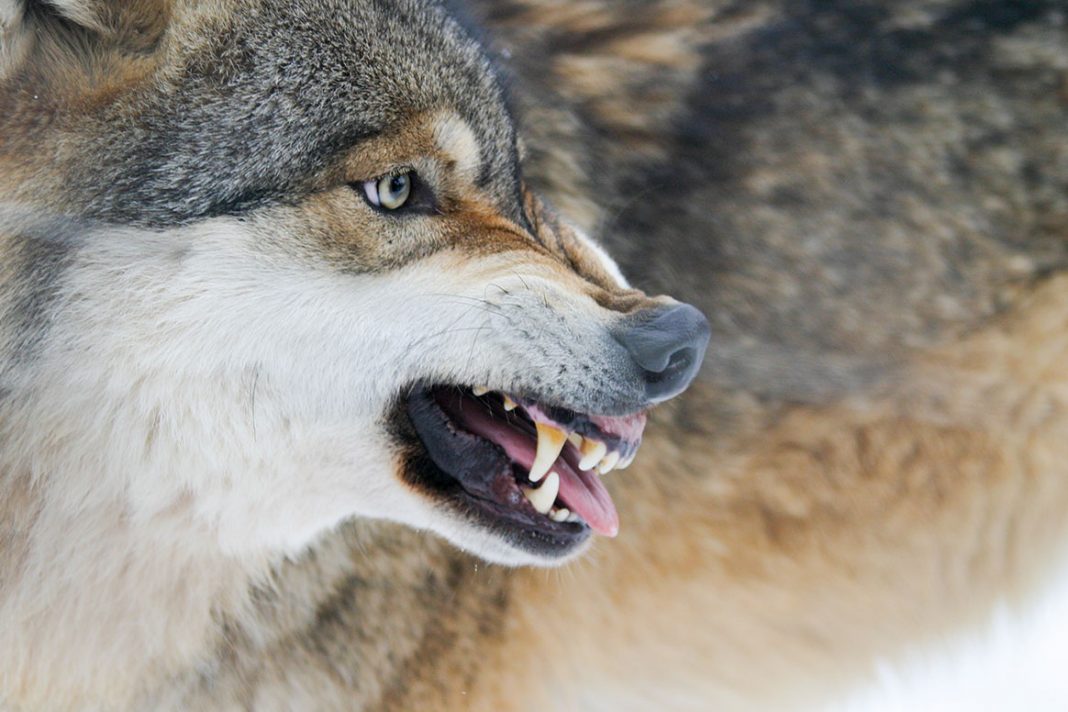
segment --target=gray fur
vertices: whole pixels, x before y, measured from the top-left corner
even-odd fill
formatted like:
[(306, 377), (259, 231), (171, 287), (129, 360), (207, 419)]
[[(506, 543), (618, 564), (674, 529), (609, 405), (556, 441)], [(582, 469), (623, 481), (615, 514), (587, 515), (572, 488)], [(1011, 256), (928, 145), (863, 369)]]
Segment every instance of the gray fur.
[[(471, 6), (508, 70), (528, 148), (526, 177), (561, 205), (596, 203), (604, 209), (592, 223), (637, 284), (698, 303), (714, 322), (705, 379), (717, 389), (712, 418), (693, 400), (679, 406), (671, 453), (700, 442), (709, 448), (690, 459), (705, 468), (651, 484), (679, 497), (690, 490), (715, 491), (713, 516), (730, 523), (749, 515), (769, 532), (771, 554), (737, 575), (752, 589), (775, 588), (769, 573), (795, 565), (789, 533), (811, 519), (835, 536), (841, 531), (803, 509), (774, 482), (750, 501), (729, 500), (732, 473), (719, 471), (719, 444), (764, 443), (762, 431), (727, 426), (750, 422), (762, 429), (784, 403), (831, 404), (890, 385), (900, 364), (917, 350), (956, 340), (1016, 305), (1042, 278), (1065, 267), (1068, 178), (1065, 3), (1003, 3), (962, 0), (704, 3), (714, 16), (696, 74), (654, 65), (600, 91), (628, 97), (638, 129), (619, 125), (548, 68), (557, 56), (594, 47), (613, 35), (508, 25), (515, 3), (484, 1)], [(101, 159), (65, 177), (66, 199), (97, 219), (144, 225), (171, 225), (211, 215), (247, 212), (314, 192), (331, 156), (345, 144), (380, 131), (399, 113), (446, 100), (468, 108), (485, 144), (498, 147), (486, 176), (504, 212), (515, 211), (511, 128), (488, 81), (479, 47), (438, 9), (423, 15), (409, 4), (281, 3), (269, 11), (250, 4), (208, 32), (216, 39), (183, 80), (162, 77), (164, 90), (120, 117), (105, 110), (70, 122), (72, 137), (111, 136), (93, 148)], [(147, 708), (255, 707), (262, 699), (297, 700), (307, 689), (361, 709), (414, 709), (431, 702), (461, 708), (469, 686), (497, 675), (483, 653), (510, 632), (508, 615), (531, 604), (512, 571), (479, 569), (475, 559), (406, 528), (358, 522), (321, 542), (297, 561), (281, 563), (247, 608), (225, 615), (213, 650), (171, 684), (147, 693)], [(39, 334), (65, 260), (19, 243), (21, 281), (29, 286), (13, 320)], [(861, 486), (863, 472), (826, 503), (834, 523)], [(628, 37), (639, 2), (603, 2)], [(946, 486), (934, 510), (951, 500), (954, 483), (920, 468), (915, 488)], [(636, 150), (627, 141), (642, 130), (651, 134), (656, 151)], [(681, 573), (692, 578), (721, 565), (710, 557)], [(408, 57), (426, 43), (431, 65), (408, 66)], [(124, 128), (118, 133), (78, 129), (81, 121)], [(664, 86), (673, 110), (648, 108)], [(824, 654), (834, 631), (819, 630), (814, 648)], [(790, 612), (788, 627), (800, 638), (810, 630)], [(416, 74), (441, 79), (439, 83), (405, 81)]]
[[(384, 132), (400, 118), (435, 107), (463, 107), (466, 119), (484, 144), (498, 147), (484, 158), (483, 182), (491, 186), (503, 210), (522, 221), (514, 166), (514, 138), (510, 118), (500, 110), (499, 93), (479, 46), (442, 10), (426, 2), (353, 3), (337, 0), (311, 5), (246, 2), (235, 8), (224, 29), (210, 24), (195, 55), (151, 85), (142, 97), (73, 118), (70, 140), (102, 142), (91, 149), (99, 160), (69, 167), (64, 188), (69, 199), (96, 220), (160, 227), (212, 216), (239, 214), (258, 207), (292, 201), (324, 187), (324, 176), (340, 153), (365, 137)], [(21, 81), (23, 100), (39, 79), (30, 67)], [(162, 40), (165, 49), (177, 54), (180, 40), (169, 35)]]
[[(1021, 286), (1067, 264), (1068, 248), (1056, 216), (1068, 212), (1068, 156), (1063, 138), (1068, 116), (1063, 87), (1068, 44), (1064, 2), (993, 3), (968, 0), (959, 2), (708, 3), (720, 12), (712, 27), (726, 36), (706, 46), (700, 76), (674, 122), (657, 121), (665, 156), (636, 166), (615, 133), (601, 131), (566, 146), (589, 166), (583, 176), (605, 208), (598, 232), (637, 286), (675, 295), (702, 307), (713, 323), (713, 342), (703, 373), (724, 388), (784, 401), (818, 402), (876, 384), (908, 350), (948, 339), (1009, 306)], [(544, 82), (553, 44), (540, 53), (517, 40), (518, 73), (537, 93), (560, 96), (558, 88)], [(527, 171), (538, 184), (557, 191), (548, 161), (536, 154)], [(560, 124), (526, 124), (535, 137)], [(594, 126), (605, 120), (594, 112), (583, 117)], [(563, 139), (547, 136), (535, 145), (558, 144)]]

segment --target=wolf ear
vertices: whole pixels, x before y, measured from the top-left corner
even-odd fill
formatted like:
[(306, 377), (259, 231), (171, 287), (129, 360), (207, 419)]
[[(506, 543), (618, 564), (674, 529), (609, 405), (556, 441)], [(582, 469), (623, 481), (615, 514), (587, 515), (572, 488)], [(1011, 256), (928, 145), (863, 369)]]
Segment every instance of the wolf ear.
[(172, 0), (0, 0), (0, 82), (29, 60), (33, 46), (44, 37), (50, 37), (68, 49), (80, 51), (102, 48), (138, 55), (149, 53), (157, 46), (168, 24)]
[(4, 77), (7, 70), (19, 62), (24, 54), (28, 43), (25, 27), (25, 7), (22, 0), (0, 0), (0, 80)]
[(170, 18), (170, 0), (28, 0), (48, 6), (67, 20), (118, 44), (124, 49), (131, 51), (148, 51), (157, 44)]
[(96, 0), (37, 0), (41, 5), (50, 8), (56, 13), (67, 20), (86, 29), (103, 34), (108, 34), (108, 28), (104, 18), (104, 14), (102, 4)]

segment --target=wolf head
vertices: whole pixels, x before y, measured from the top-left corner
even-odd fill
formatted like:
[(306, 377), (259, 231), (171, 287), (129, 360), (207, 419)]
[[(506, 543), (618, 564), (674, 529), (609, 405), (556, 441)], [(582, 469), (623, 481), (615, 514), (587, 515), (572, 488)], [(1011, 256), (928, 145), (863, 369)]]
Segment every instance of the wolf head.
[(708, 339), (708, 324), (694, 308), (630, 289), (609, 256), (530, 191), (523, 181), (516, 131), (499, 82), (482, 49), (441, 4), (411, 0), (394, 2), (328, 1), (121, 2), (0, 0), (5, 48), (0, 55), (0, 195), (4, 208), (0, 243), (0, 474), (46, 481), (74, 511), (88, 502), (119, 500), (136, 523), (180, 515), (227, 551), (295, 550), (347, 516), (384, 518), (428, 529), (487, 559), (511, 564), (560, 562), (582, 550), (592, 531), (613, 535), (618, 521), (599, 476), (633, 458), (649, 406), (678, 394), (694, 378)]

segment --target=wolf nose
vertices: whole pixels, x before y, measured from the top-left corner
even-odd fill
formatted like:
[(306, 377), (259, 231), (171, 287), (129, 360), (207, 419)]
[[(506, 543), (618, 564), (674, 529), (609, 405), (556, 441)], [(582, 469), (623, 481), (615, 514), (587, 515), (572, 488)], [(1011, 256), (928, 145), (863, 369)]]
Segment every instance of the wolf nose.
[(615, 336), (644, 372), (646, 396), (649, 400), (656, 402), (668, 399), (682, 392), (692, 381), (700, 368), (710, 337), (710, 324), (699, 310), (689, 304), (677, 304), (655, 312), (646, 317), (636, 326), (632, 326)]

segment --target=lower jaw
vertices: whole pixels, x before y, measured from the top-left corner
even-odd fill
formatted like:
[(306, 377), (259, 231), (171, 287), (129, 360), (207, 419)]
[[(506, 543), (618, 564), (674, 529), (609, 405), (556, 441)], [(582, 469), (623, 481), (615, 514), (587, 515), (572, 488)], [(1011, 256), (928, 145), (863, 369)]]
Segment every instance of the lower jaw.
[[(401, 407), (405, 412), (401, 422), (406, 421), (411, 431), (402, 434), (410, 443), (404, 469), (408, 482), (441, 502), (457, 516), (509, 547), (534, 557), (524, 563), (542, 563), (567, 559), (581, 552), (592, 536), (591, 528), (582, 522), (554, 522), (530, 508), (520, 489), (512, 463), (491, 443), (471, 434), (451, 431), (451, 421), (428, 391), (415, 391)], [(446, 437), (457, 438), (470, 446), (454, 461), (444, 461), (442, 453), (450, 450), (442, 440)], [(428, 443), (437, 443), (438, 461), (431, 455)], [(463, 480), (446, 470), (464, 473)]]
[(549, 560), (555, 561), (567, 559), (581, 552), (592, 539), (592, 530), (583, 523), (562, 524), (560, 529), (549, 530), (539, 525), (531, 526), (502, 515), (476, 498), (468, 496), (467, 501), (457, 503), (465, 520), (475, 523), (479, 528), (492, 534), (510, 548), (534, 556), (534, 562)]

